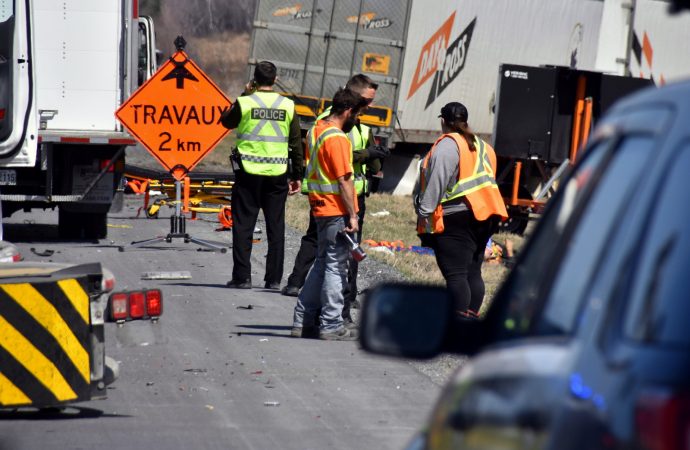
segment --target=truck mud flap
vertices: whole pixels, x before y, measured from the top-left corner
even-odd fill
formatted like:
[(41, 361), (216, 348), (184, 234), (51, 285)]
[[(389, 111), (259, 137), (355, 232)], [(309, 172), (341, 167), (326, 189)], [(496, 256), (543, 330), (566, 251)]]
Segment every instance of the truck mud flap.
[(90, 317), (90, 302), (88, 292), (87, 276), (61, 279), (50, 278), (37, 281), (33, 278), (27, 282), (25, 277), (14, 282), (0, 281), (0, 407), (29, 406), (50, 406), (77, 401), (89, 400), (91, 392)]

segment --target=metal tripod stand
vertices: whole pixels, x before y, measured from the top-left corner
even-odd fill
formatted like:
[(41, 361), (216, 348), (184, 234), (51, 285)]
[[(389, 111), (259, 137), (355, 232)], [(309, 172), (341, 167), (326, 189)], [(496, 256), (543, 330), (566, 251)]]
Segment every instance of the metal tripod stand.
[(224, 244), (217, 242), (204, 240), (193, 237), (186, 232), (186, 217), (181, 214), (181, 181), (175, 180), (176, 190), (176, 202), (174, 215), (170, 217), (170, 232), (166, 235), (140, 241), (133, 241), (129, 246), (120, 246), (118, 251), (123, 252), (127, 248), (133, 248), (142, 247), (161, 242), (171, 243), (174, 238), (179, 238), (183, 239), (185, 244), (191, 242), (223, 253), (227, 253), (227, 248)]

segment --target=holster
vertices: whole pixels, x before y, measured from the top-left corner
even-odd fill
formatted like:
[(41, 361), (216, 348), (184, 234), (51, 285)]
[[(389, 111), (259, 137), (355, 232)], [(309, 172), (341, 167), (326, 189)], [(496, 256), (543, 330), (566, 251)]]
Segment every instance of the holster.
[(235, 148), (233, 148), (230, 154), (230, 164), (232, 168), (233, 172), (242, 171), (243, 169), (241, 160), (241, 156), (236, 146)]

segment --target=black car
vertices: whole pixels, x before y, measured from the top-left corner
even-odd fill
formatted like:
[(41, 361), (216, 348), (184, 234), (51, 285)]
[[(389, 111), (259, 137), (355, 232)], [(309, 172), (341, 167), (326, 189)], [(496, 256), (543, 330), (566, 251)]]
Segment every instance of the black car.
[(647, 89), (618, 103), (598, 125), (583, 156), (560, 187), (482, 322), (454, 318), (446, 290), (416, 286), (381, 286), (368, 297), (362, 317), (362, 344), (368, 350), (391, 355), (429, 357), (446, 350), (473, 355), (453, 377), (440, 398), (425, 429), (414, 439), (409, 448), (446, 449), (690, 449), (690, 81), (656, 89)]

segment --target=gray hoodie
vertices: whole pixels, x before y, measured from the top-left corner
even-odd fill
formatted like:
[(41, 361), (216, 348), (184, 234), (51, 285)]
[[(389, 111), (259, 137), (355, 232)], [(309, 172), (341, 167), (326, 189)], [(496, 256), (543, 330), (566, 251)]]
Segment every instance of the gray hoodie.
[[(420, 184), (421, 162), (413, 193), (413, 200), (416, 212), (419, 217), (425, 218), (430, 216), (439, 204), (445, 193), (453, 188), (458, 181), (459, 171), (459, 156), (456, 142), (452, 138), (446, 137), (438, 143), (429, 161), (427, 172), (428, 176), (426, 188), (422, 196)], [(450, 214), (469, 209), (465, 202), (444, 206), (444, 215)]]

